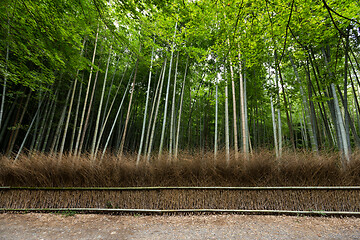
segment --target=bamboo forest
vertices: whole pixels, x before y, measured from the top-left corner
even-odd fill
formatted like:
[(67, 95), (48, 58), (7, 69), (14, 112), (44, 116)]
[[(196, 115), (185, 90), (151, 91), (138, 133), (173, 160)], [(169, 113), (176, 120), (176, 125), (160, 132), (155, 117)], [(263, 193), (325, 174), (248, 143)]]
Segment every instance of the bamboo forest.
[(0, 153), (0, 184), (57, 186), (70, 185), (86, 186), (173, 185), (314, 185), (359, 184), (360, 178), (360, 2), (353, 0), (233, 0), (141, 0), (2, 0), (0, 4)]

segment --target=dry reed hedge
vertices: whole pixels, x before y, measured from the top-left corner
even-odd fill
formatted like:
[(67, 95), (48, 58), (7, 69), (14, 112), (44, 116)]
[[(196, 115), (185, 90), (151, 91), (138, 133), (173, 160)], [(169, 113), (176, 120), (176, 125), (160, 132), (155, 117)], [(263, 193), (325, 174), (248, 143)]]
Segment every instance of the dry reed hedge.
[(360, 152), (352, 153), (351, 164), (345, 169), (341, 169), (339, 154), (332, 152), (323, 152), (316, 154), (309, 152), (294, 152), (288, 151), (284, 152), (281, 159), (276, 159), (272, 151), (262, 150), (250, 156), (248, 160), (241, 155), (237, 161), (232, 153), (229, 164), (226, 163), (224, 152), (220, 152), (215, 160), (212, 152), (201, 154), (181, 153), (177, 160), (169, 161), (167, 152), (160, 159), (154, 156), (148, 164), (144, 160), (136, 167), (136, 154), (125, 155), (121, 157), (109, 153), (102, 160), (98, 158), (93, 160), (88, 153), (77, 157), (68, 154), (63, 156), (61, 162), (57, 154), (34, 153), (20, 156), (16, 162), (11, 158), (0, 156), (0, 185), (5, 186), (129, 186), (297, 186), (338, 185), (360, 185)]
[(307, 211), (311, 210), (324, 211), (360, 211), (360, 206), (359, 201), (360, 191), (325, 191), (299, 190), (295, 191), (287, 190), (266, 190), (258, 191), (248, 190), (244, 191), (228, 190), (190, 190), (162, 189), (164, 190), (130, 191), (123, 190), (115, 191), (82, 191), (70, 190), (66, 191), (48, 190), (44, 191), (40, 190), (32, 191), (10, 190), (0, 192), (0, 207), (5, 208), (109, 208), (132, 209), (247, 209), (270, 210), (280, 210)]

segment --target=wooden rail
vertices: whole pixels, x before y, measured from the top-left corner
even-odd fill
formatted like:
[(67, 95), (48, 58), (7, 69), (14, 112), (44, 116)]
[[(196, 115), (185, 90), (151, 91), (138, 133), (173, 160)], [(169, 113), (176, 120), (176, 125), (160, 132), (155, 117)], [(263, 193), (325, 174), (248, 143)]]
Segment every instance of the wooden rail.
[(132, 191), (141, 190), (360, 190), (360, 186), (286, 186), (264, 187), (207, 187), (185, 186), (181, 186), (179, 187), (175, 186), (163, 187), (159, 186), (151, 187), (21, 187), (1, 186), (0, 190), (58, 190), (65, 191), (63, 190), (86, 191), (115, 191), (128, 190)]
[(302, 211), (280, 210), (256, 210), (234, 209), (119, 209), (97, 208), (13, 208), (0, 208), (0, 212), (58, 212), (89, 213), (127, 213), (134, 214), (138, 213), (147, 214), (153, 214), (176, 213), (223, 213), (258, 214), (273, 214), (296, 215), (320, 215), (324, 216), (328, 215), (347, 216), (360, 216), (360, 212), (336, 211)]

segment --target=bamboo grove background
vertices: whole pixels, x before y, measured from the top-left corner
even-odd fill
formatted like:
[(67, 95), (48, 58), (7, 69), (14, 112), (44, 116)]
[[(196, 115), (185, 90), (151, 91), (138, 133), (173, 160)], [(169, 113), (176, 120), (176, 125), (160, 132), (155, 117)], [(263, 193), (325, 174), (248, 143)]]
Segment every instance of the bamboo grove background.
[[(127, 156), (139, 165), (155, 163), (155, 156), (176, 160), (188, 153), (195, 154), (193, 162), (221, 158), (224, 165), (235, 164), (242, 159), (254, 161), (256, 154), (274, 151), (268, 163), (288, 161), (283, 152), (303, 152), (303, 158), (317, 158), (319, 154), (335, 160), (335, 166), (345, 169), (357, 162), (360, 142), (359, 22), (359, 3), (355, 1), (233, 1), (229, 2), (217, 1), (98, 1), (15, 1), (5, 0), (0, 3), (0, 61), (1, 89), (0, 124), (0, 146), (4, 167), (9, 160), (23, 162), (22, 158), (41, 160), (44, 156), (55, 157), (60, 165), (63, 157), (81, 156), (100, 165), (112, 157), (109, 152), (120, 158)], [(13, 170), (3, 167), (5, 175)], [(308, 155), (307, 150), (315, 155)], [(48, 163), (55, 164), (52, 159)]]

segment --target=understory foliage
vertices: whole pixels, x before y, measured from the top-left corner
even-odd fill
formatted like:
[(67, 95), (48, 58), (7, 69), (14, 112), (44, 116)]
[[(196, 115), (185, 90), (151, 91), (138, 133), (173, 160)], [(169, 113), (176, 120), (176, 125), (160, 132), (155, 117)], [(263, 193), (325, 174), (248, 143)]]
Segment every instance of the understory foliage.
[(237, 161), (231, 153), (231, 162), (227, 165), (224, 151), (218, 153), (218, 157), (215, 161), (212, 151), (204, 154), (182, 152), (177, 161), (169, 162), (166, 157), (160, 158), (155, 157), (151, 158), (151, 164), (142, 163), (136, 167), (136, 154), (117, 156), (109, 153), (102, 160), (98, 159), (92, 160), (91, 156), (85, 154), (80, 157), (69, 155), (63, 157), (60, 163), (57, 154), (34, 153), (27, 155), (21, 155), (15, 164), (12, 158), (1, 157), (0, 170), (0, 186), (40, 186), (73, 187), (84, 186), (88, 187), (97, 186), (198, 186), (277, 186), (360, 185), (360, 152), (352, 153), (352, 162), (345, 171), (340, 166), (340, 155), (332, 152), (323, 152), (316, 154), (305, 151), (285, 151), (281, 159), (275, 160), (273, 151), (263, 150), (251, 155), (248, 160), (241, 156)]

